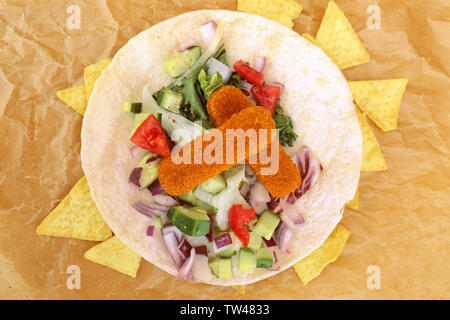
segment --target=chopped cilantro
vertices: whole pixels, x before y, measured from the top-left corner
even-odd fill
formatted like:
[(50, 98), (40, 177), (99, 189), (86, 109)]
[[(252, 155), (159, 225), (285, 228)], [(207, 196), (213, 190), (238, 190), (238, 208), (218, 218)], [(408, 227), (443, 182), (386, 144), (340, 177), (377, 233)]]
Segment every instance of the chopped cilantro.
[(298, 136), (293, 130), (293, 125), (292, 120), (289, 116), (285, 114), (283, 109), (281, 105), (279, 100), (275, 111), (273, 116), (276, 126), (279, 131), (279, 139), (280, 143), (284, 146), (292, 146), (296, 140)]

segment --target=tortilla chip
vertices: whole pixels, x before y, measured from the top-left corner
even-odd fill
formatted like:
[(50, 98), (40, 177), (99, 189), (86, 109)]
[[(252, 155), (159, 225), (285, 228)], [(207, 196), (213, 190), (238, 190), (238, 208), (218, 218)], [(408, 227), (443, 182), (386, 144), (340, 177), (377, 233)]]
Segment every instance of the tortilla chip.
[(312, 43), (320, 48), (320, 44), (318, 42), (312, 35), (308, 33), (305, 33), (301, 35), (303, 36), (303, 37)]
[(85, 94), (85, 85), (81, 85), (75, 87), (57, 91), (57, 97), (63, 101), (75, 110), (82, 115), (84, 115), (86, 108), (87, 104), (87, 100)]
[(363, 137), (363, 147), (362, 158), (361, 171), (381, 171), (387, 169), (387, 165), (377, 140), (372, 130), (366, 120), (365, 115), (355, 108), (357, 114), (361, 129)]
[(335, 261), (340, 254), (350, 234), (350, 233), (346, 228), (339, 224), (321, 246), (314, 251), (308, 256), (302, 260), (296, 263), (293, 267), (301, 281), (305, 285), (312, 280), (317, 277), (328, 264)]
[(393, 130), (397, 128), (398, 115), (402, 98), (408, 82), (408, 79), (404, 78), (398, 79), (379, 80), (365, 81), (349, 81), (349, 86), (352, 92), (353, 98), (355, 102), (367, 115), (370, 119), (374, 121), (376, 125), (384, 131)]
[(93, 247), (84, 253), (84, 257), (88, 260), (108, 267), (135, 278), (140, 265), (141, 257), (136, 253), (127, 247), (115, 236), (113, 236), (107, 240)]
[(236, 290), (242, 294), (245, 294), (245, 285), (233, 285), (232, 287)]
[(90, 65), (85, 68), (84, 71), (85, 88), (86, 100), (88, 101), (91, 94), (93, 90), (95, 81), (99, 78), (103, 70), (106, 69), (112, 60), (112, 59), (108, 58), (98, 62), (100, 63)]
[(370, 56), (363, 46), (352, 26), (344, 14), (333, 1), (330, 1), (323, 18), (316, 36), (317, 41), (323, 49), (336, 63), (340, 69), (343, 69), (369, 62)]
[(90, 195), (90, 191), (85, 177), (82, 177), (63, 200), (41, 223), (36, 230), (37, 235), (45, 235), (95, 241), (102, 241), (112, 236), (112, 232), (103, 219)]
[(301, 12), (303, 8), (300, 4), (293, 0), (238, 0), (238, 11), (241, 11), (249, 13), (257, 14), (267, 18), (278, 22), (288, 27), (289, 28), (293, 28), (293, 22), (291, 21), (298, 17)]
[(354, 198), (346, 204), (346, 206), (354, 209), (358, 209), (359, 207), (359, 188), (357, 188)]

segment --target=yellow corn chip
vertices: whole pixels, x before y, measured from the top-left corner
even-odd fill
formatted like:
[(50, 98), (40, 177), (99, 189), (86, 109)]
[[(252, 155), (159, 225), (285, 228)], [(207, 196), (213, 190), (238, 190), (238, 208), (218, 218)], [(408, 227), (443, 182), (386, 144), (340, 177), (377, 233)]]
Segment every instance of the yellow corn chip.
[(320, 48), (320, 44), (317, 41), (312, 35), (308, 33), (305, 33), (301, 35), (303, 36), (303, 37), (312, 43)]
[(134, 278), (136, 277), (137, 270), (139, 269), (141, 257), (136, 253), (127, 247), (115, 236), (114, 236), (109, 239), (91, 248), (85, 252), (84, 257), (88, 260), (103, 265), (130, 276)]
[(75, 87), (57, 91), (57, 97), (63, 101), (75, 110), (82, 115), (84, 115), (86, 108), (87, 104), (87, 100), (85, 94), (85, 85), (81, 85)]
[(335, 261), (338, 257), (342, 250), (350, 234), (348, 230), (339, 224), (321, 246), (314, 251), (308, 256), (302, 260), (296, 263), (293, 267), (301, 281), (305, 285), (312, 280), (317, 277), (328, 264)]
[(354, 209), (358, 209), (359, 207), (359, 188), (357, 188), (354, 198), (345, 205), (347, 206)]
[(366, 120), (365, 115), (355, 108), (357, 114), (361, 129), (363, 138), (363, 145), (362, 158), (361, 171), (381, 171), (387, 169), (387, 165), (377, 140), (372, 130)]
[(267, 18), (278, 22), (292, 29), (293, 24), (292, 20), (298, 17), (301, 12), (303, 8), (300, 4), (293, 0), (238, 0), (238, 11), (241, 11), (249, 13), (257, 14)]
[(232, 287), (236, 290), (242, 294), (245, 294), (245, 285), (233, 285)]
[(357, 35), (350, 23), (343, 13), (333, 1), (330, 1), (323, 18), (316, 36), (316, 39), (325, 52), (336, 62), (340, 69), (344, 69), (364, 63), (367, 63), (370, 59), (370, 54), (366, 51)]
[(86, 100), (89, 100), (89, 98), (93, 90), (95, 81), (98, 79), (104, 69), (109, 65), (112, 60), (112, 59), (108, 58), (98, 62), (100, 63), (90, 65), (85, 68), (84, 71), (85, 88)]
[(36, 230), (37, 235), (46, 235), (51, 236), (72, 238), (95, 241), (102, 241), (112, 236), (112, 232), (103, 219), (90, 195), (90, 191), (85, 177), (82, 177), (63, 200), (41, 223)]
[(404, 78), (398, 79), (381, 80), (365, 81), (349, 81), (349, 86), (352, 92), (353, 98), (355, 102), (367, 115), (370, 119), (374, 121), (376, 125), (384, 131), (392, 130), (397, 128), (398, 116), (401, 102), (408, 80), (409, 79)]

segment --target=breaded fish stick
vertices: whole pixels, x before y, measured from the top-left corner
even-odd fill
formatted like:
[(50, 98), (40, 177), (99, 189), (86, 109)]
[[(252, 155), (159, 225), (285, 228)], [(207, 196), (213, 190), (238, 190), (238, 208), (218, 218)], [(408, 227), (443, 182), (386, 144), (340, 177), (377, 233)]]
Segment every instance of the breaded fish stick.
[[(247, 161), (247, 163), (255, 174), (260, 182), (264, 185), (271, 195), (278, 198), (282, 198), (288, 195), (299, 187), (301, 183), (301, 178), (299, 170), (296, 165), (279, 143), (278, 148), (279, 169), (275, 174), (267, 175), (262, 175), (262, 169), (268, 166), (263, 164), (258, 156), (257, 163), (252, 164)], [(236, 113), (242, 110), (250, 107), (254, 107), (253, 103), (248, 98), (241, 90), (233, 86), (225, 86), (212, 94), (207, 103), (207, 110), (216, 125), (219, 126)], [(267, 151), (268, 157), (270, 157), (270, 144)]]
[[(159, 169), (159, 180), (164, 190), (170, 195), (177, 196), (190, 191), (198, 185), (256, 154), (265, 148), (270, 143), (270, 139), (253, 141), (245, 138), (245, 148), (239, 148), (238, 144), (235, 138), (231, 141), (230, 136), (227, 137), (227, 129), (234, 129), (228, 132), (235, 132), (236, 129), (242, 129), (244, 132), (249, 129), (254, 129), (257, 133), (261, 128), (269, 131), (275, 128), (275, 123), (269, 111), (262, 107), (255, 107), (253, 108), (247, 108), (233, 115), (219, 127), (204, 135), (199, 137), (183, 146), (180, 150), (179, 155), (179, 159), (183, 158), (183, 162), (176, 160), (174, 155), (162, 159)], [(198, 159), (198, 155), (203, 155), (206, 148), (211, 149), (214, 143), (223, 145), (223, 152), (217, 156), (213, 162), (208, 163), (206, 159)], [(231, 160), (230, 153), (232, 154)]]

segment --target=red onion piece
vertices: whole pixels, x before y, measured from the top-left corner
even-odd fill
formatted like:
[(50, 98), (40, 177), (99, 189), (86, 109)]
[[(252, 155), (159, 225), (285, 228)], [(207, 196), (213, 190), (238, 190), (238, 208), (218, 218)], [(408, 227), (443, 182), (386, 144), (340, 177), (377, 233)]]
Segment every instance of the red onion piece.
[(211, 77), (215, 72), (219, 72), (219, 73), (222, 77), (223, 83), (227, 83), (231, 77), (232, 73), (232, 70), (226, 65), (216, 59), (212, 58), (210, 58), (210, 64), (207, 72)]
[(248, 183), (252, 185), (258, 181), (256, 176), (249, 166), (247, 164), (245, 167), (245, 177)]
[(206, 23), (201, 27), (200, 28), (200, 32), (202, 36), (204, 44), (207, 45), (210, 43), (213, 38), (214, 37), (217, 26), (217, 24), (214, 20), (210, 20), (210, 21)]
[(265, 187), (259, 182), (257, 182), (250, 188), (250, 192), (253, 199), (255, 201), (260, 204), (266, 203), (270, 202), (271, 198), (270, 194), (269, 193)]
[(155, 182), (151, 184), (148, 188), (151, 193), (153, 196), (159, 194), (163, 193), (164, 191), (164, 190), (161, 185), (159, 181), (160, 180), (156, 180)]
[(268, 202), (268, 206), (269, 210), (270, 210), (278, 214), (282, 213), (281, 212), (281, 200), (282, 199), (273, 197), (269, 203)]
[(214, 239), (214, 244), (215, 248), (220, 249), (221, 249), (228, 246), (232, 244), (232, 240), (230, 235), (229, 233), (225, 233)]
[(149, 204), (143, 204), (145, 203), (139, 201), (133, 204), (132, 203), (132, 207), (139, 212), (148, 216), (153, 217), (162, 215), (166, 213), (168, 208), (162, 207), (166, 209), (162, 210), (153, 206), (153, 204), (147, 205)]
[(169, 225), (165, 225), (162, 229), (162, 234), (165, 235), (170, 233), (174, 233), (176, 236), (177, 241), (180, 242), (184, 239), (184, 235), (183, 234), (176, 226), (172, 224), (167, 224)]
[(302, 216), (294, 206), (288, 203), (285, 203), (283, 207), (283, 212), (289, 219), (294, 225), (299, 225), (304, 223), (305, 221), (304, 217)]
[(195, 249), (191, 247), (189, 259), (188, 257), (187, 261), (186, 259), (183, 265), (179, 271), (178, 276), (178, 280), (185, 280), (188, 275), (190, 272), (194, 263), (195, 255)]
[(196, 45), (196, 44), (195, 40), (191, 39), (192, 40), (189, 40), (181, 45), (178, 50), (179, 52), (183, 52), (191, 48)]
[(286, 248), (289, 241), (293, 233), (284, 222), (279, 228), (277, 232), (277, 235), (275, 239), (279, 248), (281, 252), (287, 254), (291, 253)]
[(280, 270), (280, 266), (279, 265), (274, 263), (272, 266), (272, 268), (267, 268), (267, 270), (272, 271), (278, 271)]
[(146, 233), (147, 236), (152, 237), (153, 237), (155, 227), (152, 225), (150, 226), (148, 226)]
[(175, 233), (171, 232), (163, 235), (163, 240), (167, 250), (173, 261), (176, 268), (179, 269), (182, 263), (182, 258), (178, 251), (178, 242)]
[(206, 255), (200, 254), (199, 256), (198, 252), (195, 256), (195, 260), (191, 272), (193, 276), (196, 280), (205, 279), (207, 279), (212, 276), (212, 274), (211, 270), (208, 265), (208, 258)]
[(247, 202), (250, 189), (250, 184), (246, 182), (243, 182), (241, 186), (239, 190), (239, 191), (242, 196)]
[(259, 57), (255, 58), (255, 69), (261, 73), (263, 73), (265, 68), (266, 62), (266, 57)]
[(208, 256), (207, 246), (205, 245), (202, 246), (194, 247), (195, 251), (196, 249), (196, 254), (199, 255), (203, 255)]
[(206, 236), (206, 238), (210, 241), (212, 241), (213, 233), (214, 224), (215, 220), (215, 215), (211, 214), (208, 214), (208, 215), (210, 219), (210, 228), (209, 232)]
[(179, 245), (177, 249), (178, 249), (178, 251), (183, 258), (184, 259), (188, 258), (192, 247), (189, 242), (185, 239), (183, 239), (183, 240)]
[(148, 152), (147, 150), (143, 149), (138, 146), (134, 145), (136, 146), (134, 146), (130, 148), (130, 152), (134, 159), (142, 159)]
[(265, 238), (262, 238), (266, 246), (266, 247), (270, 248), (268, 247), (275, 247), (276, 245), (276, 243), (273, 237), (272, 236), (270, 240), (266, 240)]
[(250, 205), (250, 206), (254, 208), (256, 214), (259, 215), (265, 210), (269, 208), (268, 207), (266, 203), (260, 203), (254, 200), (254, 199), (251, 192), (246, 200)]
[(278, 261), (277, 255), (275, 251), (273, 251), (274, 261), (274, 263), (277, 263)]
[(178, 204), (178, 201), (172, 197), (167, 195), (159, 194), (153, 196), (153, 200), (158, 204), (165, 207), (169, 207), (174, 206)]
[[(190, 274), (189, 272), (186, 278), (187, 281), (194, 282), (195, 280), (194, 276), (193, 275), (191, 271)], [(194, 259), (194, 263), (195, 265), (195, 261)]]
[(138, 187), (139, 188), (141, 187), (140, 180), (143, 172), (143, 168), (139, 167), (133, 169), (129, 177), (129, 183), (130, 183)]
[(251, 89), (253, 86), (254, 85), (244, 80), (241, 80), (241, 85), (242, 89), (246, 90), (247, 91), (250, 93), (251, 91)]
[(152, 157), (150, 157), (146, 160), (145, 164), (149, 164), (158, 160), (160, 160), (158, 156), (156, 155)]

